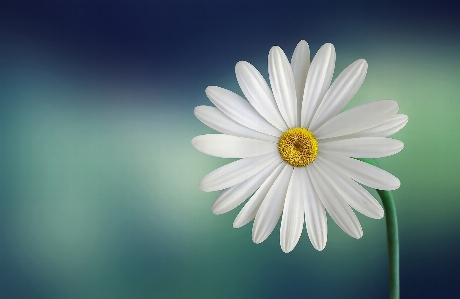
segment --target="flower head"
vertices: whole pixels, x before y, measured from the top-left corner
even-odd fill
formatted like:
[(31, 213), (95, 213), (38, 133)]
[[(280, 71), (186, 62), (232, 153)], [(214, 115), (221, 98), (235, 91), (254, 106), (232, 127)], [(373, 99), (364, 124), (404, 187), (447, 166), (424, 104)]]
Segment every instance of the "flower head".
[(354, 238), (360, 238), (363, 234), (359, 221), (351, 208), (371, 218), (383, 218), (384, 211), (375, 198), (359, 184), (382, 190), (393, 190), (399, 187), (400, 181), (388, 172), (353, 158), (377, 158), (392, 155), (403, 149), (403, 143), (387, 137), (399, 131), (408, 121), (407, 115), (396, 114), (399, 108), (396, 102), (391, 100), (380, 100), (357, 106), (339, 114), (356, 93), (363, 82), (367, 71), (367, 62), (361, 58), (350, 65), (331, 83), (335, 65), (335, 50), (332, 44), (323, 45), (310, 64), (310, 51), (307, 42), (301, 41), (296, 47), (290, 63), (281, 48), (273, 46), (268, 55), (268, 69), (271, 89), (255, 67), (244, 61), (237, 62), (235, 69), (237, 80), (246, 99), (228, 90), (214, 86), (206, 88), (206, 95), (216, 107), (200, 106), (195, 108), (195, 114), (203, 123), (221, 133), (197, 136), (192, 141), (192, 145), (201, 152), (217, 157), (241, 159), (216, 169), (203, 178), (198, 187), (205, 192), (222, 190), (212, 205), (212, 213), (217, 214), (227, 213), (249, 199), (240, 211), (233, 224), (235, 228), (241, 227), (255, 219), (251, 236), (255, 243), (262, 243), (271, 233), (282, 214), (280, 240), (281, 247), (284, 252), (290, 252), (298, 242), (305, 223), (311, 243), (318, 250), (324, 250), (327, 238), (327, 225), (326, 210), (342, 230)]

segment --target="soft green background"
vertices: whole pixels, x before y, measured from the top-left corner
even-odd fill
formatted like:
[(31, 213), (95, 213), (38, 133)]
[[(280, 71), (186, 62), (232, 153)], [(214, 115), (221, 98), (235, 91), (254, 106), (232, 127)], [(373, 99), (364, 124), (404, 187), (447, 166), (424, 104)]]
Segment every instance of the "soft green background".
[(204, 155), (193, 149), (190, 143), (193, 136), (213, 132), (194, 117), (193, 108), (198, 105), (211, 105), (204, 93), (206, 85), (217, 85), (240, 93), (232, 66), (239, 60), (248, 60), (267, 76), (266, 56), (272, 43), (281, 46), (289, 57), (300, 38), (309, 41), (314, 54), (324, 42), (334, 42), (337, 52), (336, 77), (347, 65), (360, 58), (365, 58), (370, 65), (366, 80), (349, 107), (377, 99), (393, 99), (399, 102), (400, 112), (409, 115), (409, 124), (393, 137), (405, 142), (405, 149), (397, 155), (378, 160), (382, 167), (397, 176), (402, 182), (401, 188), (394, 192), (400, 227), (402, 291), (406, 298), (458, 298), (460, 202), (458, 198), (460, 172), (458, 126), (460, 103), (460, 44), (447, 33), (443, 35), (430, 33), (429, 38), (396, 28), (367, 32), (365, 28), (356, 35), (344, 30), (340, 37), (325, 30), (315, 34), (312, 42), (308, 40), (312, 30), (305, 26), (287, 37), (275, 34), (270, 45), (249, 40), (233, 46), (246, 48), (245, 55), (233, 52), (227, 58), (220, 52), (211, 57), (197, 56), (182, 72), (175, 75), (155, 72), (145, 77), (127, 72), (122, 75), (79, 64), (79, 60), (60, 52), (58, 47), (12, 34), (2, 34), (5, 50), (0, 71), (1, 172), (0, 185), (2, 195), (0, 203), (2, 285), (0, 290), (4, 298), (337, 298), (387, 298), (387, 267), (384, 220), (374, 220), (358, 215), (364, 231), (363, 239), (357, 240), (345, 235), (330, 218), (328, 242), (324, 252), (313, 250), (305, 230), (294, 251), (286, 255), (279, 247), (279, 225), (265, 243), (256, 246), (251, 240), (252, 223), (240, 229), (232, 229), (232, 223), (240, 208), (219, 217), (210, 213), (210, 206), (217, 193), (203, 193), (196, 188), (201, 177), (229, 161)]

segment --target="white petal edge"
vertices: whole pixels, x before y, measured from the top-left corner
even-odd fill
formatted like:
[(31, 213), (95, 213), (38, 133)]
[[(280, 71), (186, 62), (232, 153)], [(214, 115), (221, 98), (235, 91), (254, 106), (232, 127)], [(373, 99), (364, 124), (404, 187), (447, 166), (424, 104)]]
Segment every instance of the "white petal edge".
[(194, 110), (195, 116), (203, 123), (209, 127), (221, 133), (230, 135), (243, 137), (250, 138), (272, 142), (278, 143), (279, 138), (261, 133), (248, 128), (236, 122), (227, 116), (215, 107), (207, 106), (197, 106)]
[(316, 250), (321, 251), (325, 248), (327, 241), (327, 220), (326, 211), (312, 183), (310, 176), (306, 167), (301, 168), (301, 173), (303, 185), (302, 189), (303, 195), (302, 195), (304, 203), (305, 219), (306, 227), (310, 241)]
[(377, 158), (389, 156), (400, 152), (404, 146), (403, 142), (394, 139), (382, 137), (360, 137), (356, 138), (346, 139), (328, 142), (323, 142), (320, 139), (317, 146), (323, 151), (349, 157), (362, 158)]
[(357, 92), (361, 86), (365, 78), (367, 72), (368, 66), (367, 62), (363, 59), (359, 59), (351, 64), (344, 70), (339, 75), (332, 84), (326, 93), (313, 118), (309, 127), (309, 130), (313, 131), (335, 116), (344, 108)]
[(235, 228), (239, 228), (245, 225), (254, 219), (261, 204), (273, 184), (287, 164), (283, 161), (264, 182), (260, 187), (248, 201), (239, 213), (234, 221), (233, 226)]
[(264, 199), (257, 212), (252, 231), (252, 239), (254, 243), (258, 244), (267, 239), (275, 227), (281, 215), (283, 208), (287, 190), (293, 170), (292, 165), (286, 165), (271, 187)]
[(207, 134), (198, 136), (192, 139), (191, 143), (197, 150), (208, 155), (224, 158), (244, 158), (257, 156), (268, 153), (273, 152), (278, 150), (278, 146), (276, 143), (229, 135), (221, 134)]
[(297, 108), (297, 119), (300, 123), (301, 115), (301, 111), (303, 96), (304, 89), (309, 67), (310, 67), (310, 51), (308, 43), (304, 40), (301, 40), (297, 45), (293, 53), (291, 60), (291, 66), (294, 78), (295, 88), (296, 86)]
[(301, 127), (308, 128), (315, 113), (329, 87), (333, 74), (335, 66), (336, 55), (334, 46), (329, 43), (325, 43), (318, 51), (312, 61), (308, 72), (303, 94), (301, 116)]
[(340, 196), (334, 186), (330, 181), (332, 179), (322, 172), (318, 166), (314, 163), (311, 163), (307, 168), (314, 187), (327, 211), (336, 224), (346, 233), (354, 238), (358, 239), (362, 237), (363, 233), (360, 223), (353, 211), (348, 205)]
[(199, 189), (205, 192), (209, 192), (221, 190), (231, 187), (253, 176), (273, 161), (277, 159), (281, 159), (278, 152), (273, 152), (259, 156), (241, 159), (225, 165), (211, 172), (202, 179), (199, 184)]
[(217, 196), (212, 205), (211, 210), (213, 214), (217, 215), (226, 213), (232, 210), (238, 206), (243, 202), (257, 190), (267, 179), (275, 170), (281, 163), (281, 160), (275, 160), (272, 162), (262, 170), (248, 179), (234, 186), (224, 190)]
[(400, 180), (388, 172), (364, 162), (351, 158), (334, 154), (319, 151), (317, 158), (324, 159), (333, 171), (342, 171), (346, 173), (354, 180), (362, 184), (375, 189), (386, 190), (394, 190), (400, 187)]
[(297, 100), (294, 79), (291, 66), (285, 54), (281, 48), (277, 46), (271, 48), (268, 57), (268, 69), (270, 82), (275, 100), (279, 110), (284, 120), (289, 128), (299, 127), (300, 122), (297, 121)]
[(281, 131), (285, 132), (288, 128), (284, 120), (279, 111), (273, 95), (266, 81), (257, 69), (249, 63), (245, 61), (241, 61), (236, 64), (235, 69), (236, 78), (243, 93), (247, 99), (251, 104), (259, 113), (263, 117), (276, 128)]
[(372, 128), (368, 129), (352, 134), (346, 136), (347, 138), (356, 137), (386, 137), (390, 136), (394, 134), (400, 130), (407, 124), (408, 120), (408, 116), (403, 114), (396, 114), (391, 118)]
[(334, 117), (324, 124), (319, 129), (312, 131), (317, 139), (322, 139), (336, 137), (350, 134), (371, 128), (389, 119), (397, 113), (399, 107), (396, 101), (390, 100), (379, 100), (360, 105), (350, 109)]
[(331, 178), (330, 182), (334, 185), (334, 187), (339, 193), (344, 201), (353, 208), (362, 214), (373, 219), (381, 219), (384, 215), (384, 210), (375, 198), (370, 193), (344, 173), (340, 171), (335, 171), (331, 168), (321, 159), (317, 159), (315, 162), (327, 176)]
[(288, 187), (284, 204), (280, 230), (280, 244), (283, 251), (287, 253), (293, 250), (301, 236), (304, 221), (303, 196), (302, 190), (303, 188), (303, 183), (301, 173), (302, 168), (295, 167), (292, 174)]
[(206, 88), (206, 94), (210, 100), (219, 110), (238, 123), (251, 129), (265, 134), (277, 137), (281, 136), (281, 132), (268, 122), (254, 109), (250, 103), (238, 95), (228, 90), (215, 86), (210, 86)]

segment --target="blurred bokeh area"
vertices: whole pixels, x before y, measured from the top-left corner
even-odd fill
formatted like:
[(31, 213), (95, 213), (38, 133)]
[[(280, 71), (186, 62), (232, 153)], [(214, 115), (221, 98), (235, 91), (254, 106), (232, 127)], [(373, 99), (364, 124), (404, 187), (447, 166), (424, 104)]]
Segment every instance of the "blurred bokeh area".
[(305, 229), (297, 247), (289, 255), (282, 252), (279, 243), (279, 224), (265, 242), (256, 246), (251, 239), (252, 223), (236, 230), (231, 226), (240, 208), (219, 216), (212, 215), (210, 207), (217, 194), (198, 191), (198, 183), (206, 174), (231, 160), (207, 156), (195, 150), (189, 142), (195, 136), (213, 132), (194, 117), (193, 108), (199, 105), (212, 105), (203, 92), (208, 85), (217, 85), (241, 93), (234, 74), (234, 65), (241, 60), (250, 61), (268, 80), (267, 57), (270, 47), (277, 44), (290, 56), (301, 38), (308, 42), (313, 56), (323, 43), (330, 42), (336, 46), (337, 58), (334, 78), (355, 59), (366, 58), (370, 67), (363, 85), (348, 107), (379, 99), (394, 99), (400, 104), (400, 113), (409, 115), (409, 124), (393, 137), (405, 142), (405, 149), (397, 155), (379, 160), (380, 165), (402, 181), (401, 187), (394, 192), (400, 228), (401, 292), (403, 298), (460, 298), (460, 199), (459, 119), (460, 105), (460, 21), (456, 2), (431, 1), (212, 1), (208, 0), (102, 1), (18, 1), (4, 0), (0, 8), (0, 298), (221, 298), (388, 298), (387, 257), (384, 219), (374, 220), (358, 214), (364, 233), (363, 239), (356, 240), (348, 236), (329, 218), (328, 242), (324, 251), (318, 252), (311, 245)]

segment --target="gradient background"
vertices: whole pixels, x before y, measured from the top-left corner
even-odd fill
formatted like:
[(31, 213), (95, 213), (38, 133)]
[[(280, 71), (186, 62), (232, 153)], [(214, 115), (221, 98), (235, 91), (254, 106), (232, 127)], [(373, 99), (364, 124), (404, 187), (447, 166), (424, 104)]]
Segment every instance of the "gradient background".
[(360, 241), (347, 237), (330, 218), (328, 244), (322, 253), (313, 249), (305, 231), (294, 251), (286, 255), (279, 247), (279, 225), (264, 243), (256, 246), (251, 240), (252, 223), (238, 230), (231, 228), (239, 208), (222, 216), (211, 215), (210, 205), (217, 194), (198, 191), (197, 184), (204, 175), (229, 161), (204, 155), (193, 149), (189, 141), (196, 135), (213, 132), (194, 117), (193, 108), (198, 105), (211, 105), (203, 90), (209, 85), (217, 85), (240, 93), (234, 74), (234, 64), (241, 59), (251, 62), (267, 77), (267, 55), (271, 46), (280, 45), (289, 57), (298, 41), (304, 38), (309, 43), (313, 56), (323, 43), (332, 42), (338, 51), (335, 76), (354, 60), (365, 57), (369, 64), (367, 79), (349, 107), (369, 101), (386, 98), (398, 100), (401, 113), (409, 115), (409, 124), (394, 136), (405, 142), (405, 149), (398, 155), (378, 160), (384, 168), (400, 178), (403, 186), (394, 192), (400, 225), (401, 287), (402, 298), (460, 298), (460, 200), (459, 118), (460, 100), (460, 20), (455, 2), (262, 1), (184, 1), (176, 0), (136, 1), (1, 1), (0, 9), (0, 298), (388, 298), (386, 245), (384, 220), (372, 220), (358, 214), (365, 235)]

